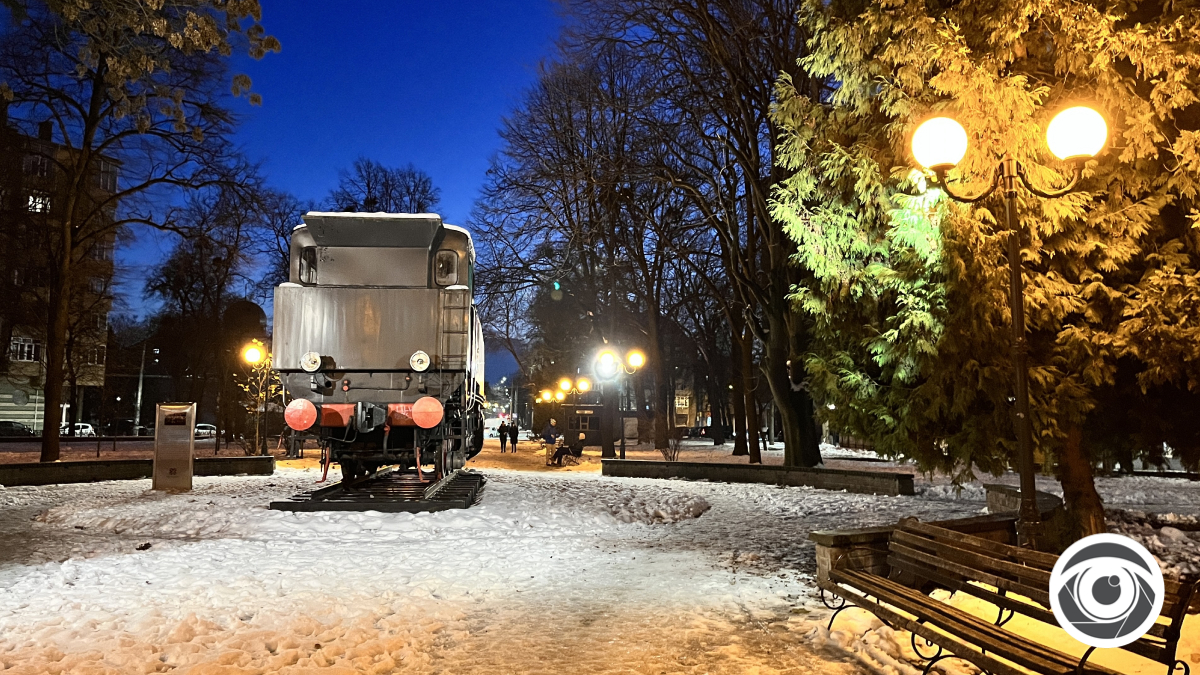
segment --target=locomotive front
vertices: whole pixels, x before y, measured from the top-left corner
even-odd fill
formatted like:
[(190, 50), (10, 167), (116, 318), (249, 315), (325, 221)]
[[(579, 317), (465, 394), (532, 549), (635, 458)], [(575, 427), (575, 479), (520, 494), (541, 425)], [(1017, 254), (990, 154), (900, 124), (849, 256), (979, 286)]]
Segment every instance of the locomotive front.
[(473, 300), (474, 246), (467, 230), (443, 223), (437, 214), (330, 213), (309, 212), (292, 234), (290, 280), (274, 289), (274, 363), (292, 400), (284, 417), (290, 428), (319, 436), (325, 461), (339, 463), (346, 481), (394, 464), (407, 471), (431, 465), (440, 476), (460, 468), (482, 448), (483, 339)]

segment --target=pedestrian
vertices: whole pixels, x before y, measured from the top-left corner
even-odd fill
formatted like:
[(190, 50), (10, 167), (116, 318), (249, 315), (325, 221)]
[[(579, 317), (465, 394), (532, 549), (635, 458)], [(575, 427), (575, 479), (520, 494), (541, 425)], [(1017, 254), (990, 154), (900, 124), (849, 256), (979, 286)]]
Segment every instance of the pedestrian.
[(501, 451), (502, 455), (506, 450), (506, 444), (508, 437), (508, 426), (506, 422), (502, 422), (498, 429), (498, 433)]
[(517, 450), (519, 431), (518, 427), (515, 421), (509, 423), (508, 431), (510, 439), (510, 443), (511, 451), (515, 454)]
[(555, 419), (551, 418), (541, 433), (541, 437), (546, 444), (551, 446), (555, 445), (556, 439), (559, 434)]

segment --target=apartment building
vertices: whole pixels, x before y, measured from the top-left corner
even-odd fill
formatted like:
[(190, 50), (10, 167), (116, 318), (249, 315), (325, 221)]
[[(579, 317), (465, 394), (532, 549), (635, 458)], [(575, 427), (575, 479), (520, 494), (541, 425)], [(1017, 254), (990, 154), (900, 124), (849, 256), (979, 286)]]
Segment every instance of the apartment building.
[[(0, 420), (20, 421), (37, 431), (42, 429), (46, 338), (51, 283), (57, 270), (52, 253), (59, 248), (65, 204), (63, 183), (73, 150), (55, 141), (53, 123), (43, 122), (33, 137), (10, 125), (5, 110), (0, 105), (0, 298), (0, 344), (7, 348), (0, 355)], [(109, 331), (108, 320), (112, 305), (115, 199), (119, 166), (115, 161), (100, 159), (90, 182), (90, 188), (76, 210), (77, 221), (82, 223), (75, 236), (71, 299), (63, 407), (58, 419), (97, 423), (102, 398)]]

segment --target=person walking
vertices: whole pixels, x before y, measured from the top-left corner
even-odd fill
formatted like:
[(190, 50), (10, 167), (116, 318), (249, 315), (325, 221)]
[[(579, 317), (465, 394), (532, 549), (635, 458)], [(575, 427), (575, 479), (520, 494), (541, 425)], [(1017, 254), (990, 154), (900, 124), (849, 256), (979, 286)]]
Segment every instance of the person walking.
[(515, 454), (517, 450), (519, 434), (519, 428), (515, 421), (511, 421), (508, 428), (511, 451)]
[(506, 450), (506, 444), (508, 437), (508, 426), (506, 422), (502, 422), (498, 429), (498, 433), (501, 451), (502, 455)]

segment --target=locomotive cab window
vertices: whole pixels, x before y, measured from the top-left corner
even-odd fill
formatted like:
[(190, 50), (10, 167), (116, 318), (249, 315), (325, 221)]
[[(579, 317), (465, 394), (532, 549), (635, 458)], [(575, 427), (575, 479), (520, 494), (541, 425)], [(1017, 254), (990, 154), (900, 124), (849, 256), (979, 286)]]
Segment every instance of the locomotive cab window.
[(435, 280), (438, 285), (443, 286), (453, 285), (458, 283), (458, 252), (451, 250), (442, 250), (437, 252), (435, 260)]
[(306, 247), (302, 250), (299, 262), (299, 274), (300, 282), (306, 284), (313, 284), (317, 283), (317, 256), (316, 247)]

